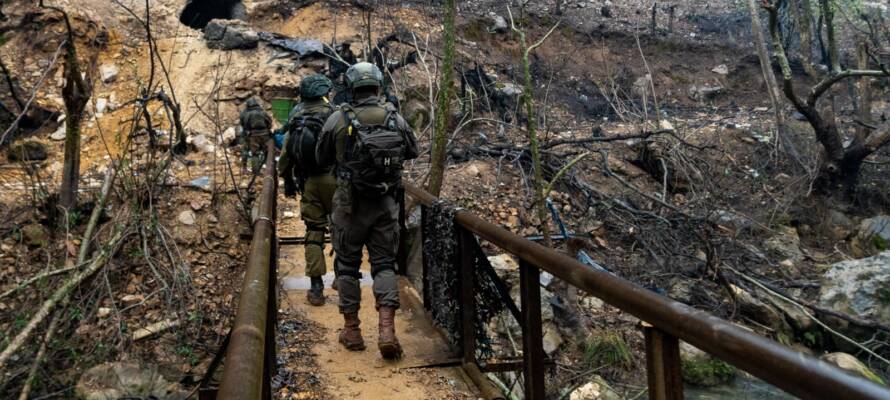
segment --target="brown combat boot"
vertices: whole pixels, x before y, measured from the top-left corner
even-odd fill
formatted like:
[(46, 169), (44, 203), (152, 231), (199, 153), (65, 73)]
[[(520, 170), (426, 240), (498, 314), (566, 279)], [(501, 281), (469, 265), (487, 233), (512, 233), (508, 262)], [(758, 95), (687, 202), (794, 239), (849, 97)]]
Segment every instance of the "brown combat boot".
[(378, 347), (383, 358), (388, 359), (398, 359), (402, 357), (402, 349), (396, 336), (394, 322), (396, 309), (392, 307), (380, 307), (378, 311), (379, 313), (379, 334)]
[(353, 351), (360, 351), (365, 349), (365, 345), (362, 337), (360, 327), (359, 329), (360, 321), (358, 317), (358, 313), (349, 313), (347, 314), (343, 314), (344, 318), (344, 326), (339, 335), (339, 342), (347, 349)]

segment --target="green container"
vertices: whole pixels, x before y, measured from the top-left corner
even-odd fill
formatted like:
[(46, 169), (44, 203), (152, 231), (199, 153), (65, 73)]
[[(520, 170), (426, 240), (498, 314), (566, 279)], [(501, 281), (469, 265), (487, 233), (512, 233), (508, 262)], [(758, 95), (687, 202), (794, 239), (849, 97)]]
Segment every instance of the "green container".
[(271, 101), (273, 116), (279, 123), (283, 125), (287, 123), (288, 116), (291, 111), (296, 104), (296, 101), (293, 99), (274, 99)]

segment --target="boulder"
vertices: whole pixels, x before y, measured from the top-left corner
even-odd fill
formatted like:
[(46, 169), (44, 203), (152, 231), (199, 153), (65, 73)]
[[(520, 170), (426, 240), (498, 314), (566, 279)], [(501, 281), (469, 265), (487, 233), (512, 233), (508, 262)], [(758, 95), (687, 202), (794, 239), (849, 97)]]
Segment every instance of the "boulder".
[(177, 218), (178, 222), (184, 225), (189, 226), (196, 224), (196, 218), (195, 213), (191, 210), (185, 210), (180, 213)]
[(112, 64), (104, 64), (100, 66), (100, 77), (103, 83), (111, 83), (115, 81), (118, 77), (119, 71), (118, 67)]
[(776, 229), (778, 233), (774, 236), (765, 241), (764, 245), (766, 249), (776, 253), (784, 259), (789, 259), (796, 263), (802, 261), (805, 257), (800, 248), (800, 238), (796, 229), (792, 227), (781, 226)]
[(42, 161), (47, 159), (47, 151), (45, 146), (39, 142), (29, 140), (12, 146), (7, 150), (7, 154), (9, 161), (14, 162)]
[(236, 20), (228, 20), (214, 19), (209, 22), (204, 30), (204, 38), (207, 43), (208, 48), (222, 50), (249, 49), (253, 49), (257, 47), (259, 40), (259, 35), (246, 24), (242, 21)]
[(43, 247), (48, 245), (49, 239), (49, 232), (44, 226), (36, 223), (32, 223), (24, 226), (21, 229), (22, 238), (25, 244), (32, 247)]
[(688, 93), (689, 97), (694, 100), (699, 101), (709, 100), (714, 99), (725, 93), (726, 93), (726, 89), (719, 85), (694, 85), (689, 88)]
[(778, 332), (788, 334), (791, 330), (782, 313), (772, 306), (763, 302), (756, 298), (749, 292), (735, 285), (730, 284), (730, 287), (734, 294), (741, 314), (761, 324), (774, 329)]
[(63, 122), (62, 123), (57, 129), (57, 130), (52, 133), (49, 138), (52, 140), (59, 141), (65, 140), (66, 136), (66, 124), (67, 123)]
[(492, 267), (497, 271), (518, 271), (519, 266), (515, 259), (511, 255), (504, 253), (506, 254), (502, 254), (494, 256), (489, 256), (488, 260)]
[(592, 379), (588, 382), (574, 390), (569, 396), (569, 400), (620, 400), (622, 397), (610, 387), (606, 381), (600, 375), (593, 375)]
[(211, 140), (207, 138), (207, 136), (203, 134), (196, 134), (198, 135), (189, 136), (186, 141), (194, 145), (197, 150), (203, 153), (213, 153), (215, 150), (215, 146)]
[(501, 34), (506, 33), (510, 29), (509, 25), (507, 21), (503, 16), (494, 14), (496, 15), (491, 15), (491, 24), (489, 28), (489, 32)]
[(722, 75), (724, 76), (729, 74), (729, 70), (726, 64), (720, 64), (712, 69), (711, 71), (717, 74)]
[(890, 324), (890, 251), (885, 251), (875, 256), (863, 259), (840, 262), (832, 265), (822, 278), (819, 302), (821, 306), (864, 319), (879, 322), (883, 324)]
[(174, 399), (185, 399), (189, 394), (183, 391), (178, 384), (169, 382), (158, 372), (156, 367), (147, 367), (143, 368), (136, 364), (120, 362), (102, 364), (89, 369), (81, 376), (76, 385), (75, 392), (78, 397), (87, 400), (107, 400), (125, 398), (152, 398), (173, 400)]
[(220, 145), (226, 146), (230, 146), (237, 137), (237, 128), (233, 126), (228, 128), (223, 132)]
[(886, 250), (890, 250), (890, 216), (884, 215), (880, 215), (875, 217), (863, 220), (860, 224), (857, 234), (860, 243), (865, 244), (865, 248), (873, 248), (881, 251)]
[(734, 367), (687, 343), (681, 341), (680, 346), (682, 375), (684, 381), (692, 385), (704, 387), (715, 386), (729, 382), (736, 376), (736, 371)]
[(855, 227), (855, 224), (848, 216), (841, 212), (836, 210), (829, 210), (825, 218), (821, 222), (821, 230), (823, 234), (834, 240), (845, 240), (851, 235)]
[(820, 357), (821, 360), (831, 363), (844, 370), (865, 378), (882, 385), (886, 384), (881, 378), (855, 357), (846, 353), (837, 352), (826, 354)]
[(543, 349), (548, 356), (553, 354), (564, 342), (563, 338), (556, 325), (552, 322), (548, 322), (543, 327), (543, 337), (542, 339)]

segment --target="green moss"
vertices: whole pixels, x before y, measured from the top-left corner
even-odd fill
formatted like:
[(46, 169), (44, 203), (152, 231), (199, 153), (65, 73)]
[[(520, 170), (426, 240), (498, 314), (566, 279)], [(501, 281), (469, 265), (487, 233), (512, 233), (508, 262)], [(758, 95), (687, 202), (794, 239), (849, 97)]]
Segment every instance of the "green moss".
[(877, 250), (882, 251), (886, 250), (890, 247), (890, 243), (889, 243), (883, 238), (877, 235), (875, 235), (872, 240), (872, 243)]
[(697, 359), (695, 360), (684, 360), (682, 363), (682, 373), (684, 381), (696, 386), (714, 386), (728, 382), (734, 378), (736, 373), (736, 369), (727, 363), (717, 359)]
[(622, 337), (614, 333), (603, 333), (596, 335), (590, 335), (584, 342), (582, 347), (585, 362), (593, 366), (617, 366), (622, 368), (629, 369), (634, 366), (634, 362), (632, 353), (629, 347)]

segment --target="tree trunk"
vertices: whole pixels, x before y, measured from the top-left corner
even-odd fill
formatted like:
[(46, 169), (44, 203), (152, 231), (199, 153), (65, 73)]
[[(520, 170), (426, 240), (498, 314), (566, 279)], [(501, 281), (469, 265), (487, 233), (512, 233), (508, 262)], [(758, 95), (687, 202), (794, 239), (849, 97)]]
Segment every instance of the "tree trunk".
[(456, 0), (446, 0), (444, 23), (444, 46), (441, 77), (437, 108), (435, 115), (435, 133), (431, 157), (429, 192), (435, 196), (439, 196), (441, 191), (444, 178), (445, 163), (447, 150), (447, 131), (451, 114), (450, 109), (451, 98), (453, 94), (455, 38), (454, 30), (456, 11)]
[(785, 123), (783, 114), (781, 108), (781, 96), (770, 60), (763, 32), (763, 27), (758, 12), (759, 9), (754, 0), (748, 0), (748, 6), (751, 20), (752, 32), (754, 37), (760, 63), (763, 78), (766, 85), (768, 94), (774, 110), (777, 134), (783, 137)]
[(68, 33), (64, 70), (64, 74), (66, 82), (62, 92), (67, 114), (66, 123), (66, 133), (63, 168), (60, 192), (60, 206), (68, 210), (76, 208), (79, 178), (80, 158), (80, 128), (84, 110), (90, 97), (90, 89), (81, 74), (72, 29), (66, 13), (64, 17)]
[(657, 2), (655, 2), (652, 7), (651, 12), (651, 17), (650, 28), (651, 36), (656, 36), (657, 30)]
[(820, 0), (820, 2), (823, 19), (824, 24), (826, 28), (826, 33), (828, 44), (828, 53), (830, 60), (830, 65), (832, 73), (836, 73), (840, 72), (840, 63), (833, 21), (833, 12), (831, 2), (830, 0)]
[(524, 33), (520, 33), (520, 39), (524, 84), (524, 88), (522, 98), (526, 109), (527, 117), (527, 130), (529, 141), (529, 146), (532, 157), (533, 171), (534, 201), (540, 223), (540, 228), (543, 239), (543, 244), (549, 248), (551, 245), (549, 226), (549, 220), (544, 195), (544, 183), (539, 145), (537, 134), (537, 122), (534, 111), (534, 106), (532, 93), (534, 88), (531, 75), (527, 40)]
[(813, 44), (813, 38), (812, 29), (813, 21), (811, 0), (798, 0), (799, 4), (794, 7), (797, 13), (801, 46), (801, 54), (803, 66), (808, 75), (812, 77), (816, 77), (817, 73), (814, 67), (812, 54)]
[[(857, 107), (857, 117), (862, 125), (857, 128), (857, 142), (864, 141), (867, 137), (870, 129), (864, 125), (871, 125), (871, 114), (872, 110), (871, 105), (872, 100), (871, 87), (871, 77), (864, 76), (859, 79), (858, 86), (858, 93), (859, 103)], [(859, 44), (857, 51), (858, 65), (858, 69), (863, 70), (868, 69), (868, 46), (866, 39), (862, 39)]]

